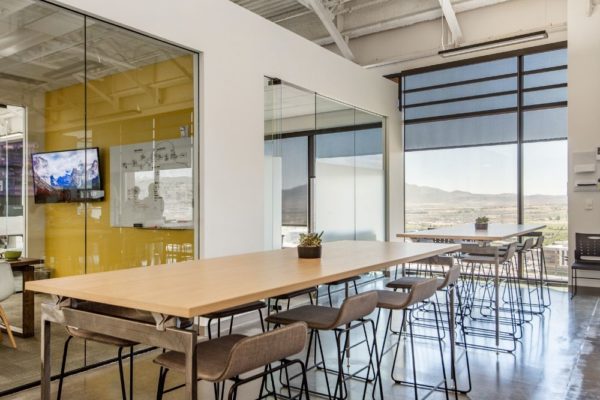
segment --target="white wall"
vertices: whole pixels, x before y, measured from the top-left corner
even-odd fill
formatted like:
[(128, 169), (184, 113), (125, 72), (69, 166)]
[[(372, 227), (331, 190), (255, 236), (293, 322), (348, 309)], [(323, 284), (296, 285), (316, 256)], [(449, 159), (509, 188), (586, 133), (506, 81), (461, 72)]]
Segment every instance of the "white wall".
[[(368, 71), (226, 0), (177, 0), (173, 1), (151, 0), (61, 0), (60, 4), (103, 18), (202, 52), (200, 112), (201, 136), (201, 212), (200, 253), (203, 258), (259, 250), (264, 248), (264, 166), (263, 143), (264, 119), (263, 76), (272, 76), (341, 101), (388, 117), (387, 129), (390, 136), (400, 137), (400, 116), (396, 109), (397, 86), (373, 71)], [(392, 202), (400, 204), (402, 198), (401, 185), (394, 185)], [(404, 224), (397, 212), (389, 230), (395, 232)], [(394, 159), (403, 157), (398, 149), (392, 149)]]
[[(594, 151), (600, 144), (600, 6), (597, 6), (592, 15), (588, 16), (588, 0), (569, 0), (568, 5), (568, 55), (569, 59), (568, 74), (568, 103), (569, 149), (570, 165), (572, 165), (572, 157), (574, 152), (581, 152)], [(572, 187), (575, 178), (570, 167), (569, 178), (569, 215), (570, 255), (572, 261), (575, 232), (590, 233), (600, 233), (600, 192), (590, 193), (574, 192)], [(584, 280), (579, 280), (579, 284), (583, 286), (600, 286), (600, 281)], [(585, 210), (585, 203), (588, 199), (593, 201), (593, 210)], [(583, 272), (577, 276), (587, 276)]]

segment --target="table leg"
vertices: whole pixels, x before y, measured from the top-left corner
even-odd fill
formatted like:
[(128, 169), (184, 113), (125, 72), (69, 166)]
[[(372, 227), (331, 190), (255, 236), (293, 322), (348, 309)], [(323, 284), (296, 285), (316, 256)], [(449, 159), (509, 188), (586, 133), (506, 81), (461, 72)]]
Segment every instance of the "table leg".
[(496, 347), (499, 347), (500, 343), (500, 324), (499, 319), (500, 307), (499, 284), (499, 261), (497, 253), (495, 259), (495, 275), (494, 279), (495, 295), (495, 333)]
[(455, 362), (456, 356), (456, 346), (455, 331), (456, 327), (455, 320), (454, 298), (455, 294), (455, 287), (453, 284), (449, 289), (449, 334), (450, 338), (451, 360), (451, 378), (454, 384), (454, 388), (458, 390), (458, 384), (456, 378)]
[(41, 356), (41, 400), (51, 400), (51, 384), (50, 386), (51, 378), (51, 322), (48, 320), (42, 317), (42, 324)]
[(34, 336), (35, 310), (34, 295), (33, 291), (25, 290), (25, 283), (34, 280), (34, 268), (32, 264), (24, 268), (23, 273), (23, 281), (22, 304), (22, 337), (26, 338)]
[[(347, 324), (346, 326), (347, 332), (345, 339), (345, 348), (347, 359), (347, 367), (350, 367), (350, 343), (349, 334), (348, 334), (351, 324)], [(345, 284), (345, 298), (347, 299), (349, 296), (349, 284), (347, 281)]]
[(190, 400), (197, 400), (197, 350), (196, 348), (197, 336), (196, 332), (192, 331), (186, 346), (186, 362), (185, 385), (186, 398)]

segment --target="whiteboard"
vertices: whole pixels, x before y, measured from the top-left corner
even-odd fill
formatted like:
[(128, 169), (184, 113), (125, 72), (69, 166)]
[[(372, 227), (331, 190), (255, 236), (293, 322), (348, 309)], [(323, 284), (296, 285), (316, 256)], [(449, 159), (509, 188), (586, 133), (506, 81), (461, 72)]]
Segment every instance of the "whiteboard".
[(110, 147), (110, 219), (112, 227), (131, 227), (136, 226), (150, 228), (193, 229), (193, 192), (192, 149), (193, 145), (191, 136), (167, 140), (146, 142)]

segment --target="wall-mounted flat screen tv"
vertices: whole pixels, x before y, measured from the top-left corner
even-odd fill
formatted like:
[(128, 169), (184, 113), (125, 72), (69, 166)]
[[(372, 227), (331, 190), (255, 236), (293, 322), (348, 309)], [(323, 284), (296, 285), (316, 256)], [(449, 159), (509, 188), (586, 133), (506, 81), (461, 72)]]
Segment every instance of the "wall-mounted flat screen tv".
[(32, 165), (35, 203), (49, 203), (76, 202), (96, 200), (103, 200), (104, 196), (99, 165), (99, 148), (94, 148), (38, 153), (32, 154)]

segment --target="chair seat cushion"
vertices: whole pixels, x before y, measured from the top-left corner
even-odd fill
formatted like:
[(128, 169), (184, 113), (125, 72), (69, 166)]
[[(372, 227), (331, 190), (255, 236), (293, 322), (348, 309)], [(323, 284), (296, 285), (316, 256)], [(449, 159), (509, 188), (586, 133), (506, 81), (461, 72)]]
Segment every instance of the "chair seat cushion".
[(350, 277), (334, 281), (328, 283), (325, 285), (338, 285), (348, 283), (359, 280), (362, 278), (359, 276), (353, 276), (351, 277)]
[(397, 310), (404, 309), (409, 306), (409, 293), (396, 292), (392, 291), (382, 290), (378, 290), (378, 302), (377, 307), (386, 309)]
[[(397, 289), (410, 289), (416, 284), (421, 283), (430, 279), (431, 278), (417, 277), (403, 277), (390, 282), (386, 286), (390, 288)], [(438, 284), (438, 289), (442, 289), (444, 283), (444, 279), (437, 278)]]
[(386, 287), (396, 289), (408, 289), (412, 288), (415, 284), (420, 283), (427, 280), (427, 278), (419, 277), (411, 277), (407, 276), (391, 281), (386, 284)]
[(462, 262), (469, 263), (491, 264), (495, 264), (495, 257), (493, 256), (477, 255), (467, 255), (462, 258)]
[(202, 316), (205, 318), (213, 319), (222, 318), (233, 316), (248, 312), (255, 311), (259, 310), (266, 307), (265, 303), (261, 301), (257, 301), (249, 303), (243, 305), (229, 308), (210, 313)]
[(295, 308), (290, 310), (274, 314), (273, 314), (266, 318), (267, 322), (275, 324), (286, 325), (300, 321), (307, 323), (309, 329), (328, 330), (335, 328), (334, 324), (338, 316), (340, 310), (338, 308), (310, 305), (307, 305)]
[(303, 295), (312, 293), (317, 291), (317, 287), (311, 287), (304, 289), (284, 294), (278, 296), (274, 296), (273, 299), (280, 300), (286, 300)]
[(600, 262), (580, 261), (575, 261), (572, 265), (573, 270), (574, 269), (583, 270), (590, 270), (595, 271), (600, 270)]
[[(197, 378), (200, 379), (213, 382), (218, 380), (225, 370), (233, 346), (247, 336), (234, 334), (203, 342), (197, 344)], [(160, 355), (154, 359), (154, 363), (174, 371), (185, 373), (185, 354), (173, 351), (169, 351)]]
[(114, 337), (107, 335), (86, 330), (67, 326), (67, 331), (71, 336), (104, 344), (111, 345), (119, 347), (128, 347), (136, 345), (137, 343), (123, 339)]

